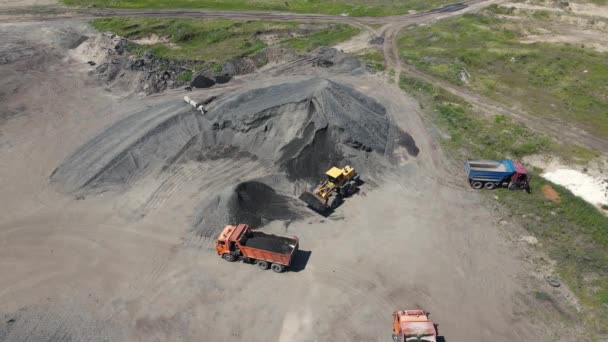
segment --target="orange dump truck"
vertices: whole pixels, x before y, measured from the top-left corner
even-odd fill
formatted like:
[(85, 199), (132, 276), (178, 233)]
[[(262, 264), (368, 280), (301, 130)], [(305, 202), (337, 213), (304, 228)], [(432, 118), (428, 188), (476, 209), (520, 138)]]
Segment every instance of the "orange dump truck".
[(436, 326), (428, 317), (428, 313), (422, 310), (407, 310), (403, 311), (398, 311), (393, 313), (393, 333), (392, 337), (394, 342), (408, 342), (412, 341), (429, 342), (436, 342), (437, 340), (438, 334)]
[(266, 270), (270, 268), (275, 272), (280, 273), (290, 266), (294, 256), (298, 249), (298, 245), (299, 241), (297, 237), (290, 238), (273, 235), (251, 230), (249, 226), (245, 224), (238, 224), (237, 226), (227, 225), (220, 234), (216, 242), (216, 252), (226, 261), (233, 262), (238, 260), (253, 264), (257, 264), (259, 268)]

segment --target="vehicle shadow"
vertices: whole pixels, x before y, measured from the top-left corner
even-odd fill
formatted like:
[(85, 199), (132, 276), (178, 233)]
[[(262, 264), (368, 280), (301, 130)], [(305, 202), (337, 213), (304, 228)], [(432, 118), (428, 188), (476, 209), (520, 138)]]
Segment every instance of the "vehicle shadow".
[(437, 336), (437, 342), (447, 342), (447, 341), (444, 336)]
[(305, 269), (308, 262), (312, 253), (311, 251), (300, 250), (299, 249), (293, 259), (289, 269), (290, 272), (300, 272), (304, 270)]

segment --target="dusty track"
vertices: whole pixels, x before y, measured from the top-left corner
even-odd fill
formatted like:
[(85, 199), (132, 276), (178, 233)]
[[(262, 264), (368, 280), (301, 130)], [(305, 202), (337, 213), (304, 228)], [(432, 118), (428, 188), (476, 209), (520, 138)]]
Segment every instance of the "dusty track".
[(412, 14), (381, 17), (350, 17), (315, 14), (308, 14), (276, 12), (242, 11), (189, 10), (132, 10), (110, 9), (74, 9), (58, 6), (36, 7), (8, 7), (0, 10), (0, 22), (49, 21), (53, 21), (69, 19), (90, 19), (108, 17), (152, 17), (229, 19), (264, 20), (324, 21), (350, 23), (398, 23), (401, 27), (414, 24), (431, 21), (468, 12), (468, 7), (472, 10), (480, 8), (496, 2), (496, 0), (473, 0), (462, 2), (463, 10), (447, 6), (443, 8)]

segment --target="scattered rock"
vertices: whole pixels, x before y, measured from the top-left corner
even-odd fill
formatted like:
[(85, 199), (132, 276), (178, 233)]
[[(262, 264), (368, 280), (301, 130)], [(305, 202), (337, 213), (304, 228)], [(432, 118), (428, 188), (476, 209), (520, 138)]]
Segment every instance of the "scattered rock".
[(548, 284), (552, 286), (552, 287), (556, 287), (556, 288), (561, 286), (561, 282), (555, 278), (548, 278), (547, 280)]
[(315, 60), (317, 61), (313, 62), (313, 66), (318, 67), (323, 67), (325, 68), (333, 66), (334, 64), (332, 61), (328, 60), (321, 59), (319, 60)]
[(525, 242), (531, 245), (537, 245), (538, 243), (538, 239), (533, 236), (522, 236), (520, 239)]
[(499, 223), (500, 225), (505, 226), (509, 224), (509, 222), (505, 220), (503, 220), (499, 221)]
[(374, 45), (383, 45), (384, 43), (384, 37), (380, 36), (374, 38), (369, 41), (369, 44)]
[(87, 64), (89, 64), (91, 66), (95, 66), (96, 64), (96, 62), (92, 61), (88, 61)]
[(495, 200), (499, 200), (499, 197), (495, 195), (494, 198)]

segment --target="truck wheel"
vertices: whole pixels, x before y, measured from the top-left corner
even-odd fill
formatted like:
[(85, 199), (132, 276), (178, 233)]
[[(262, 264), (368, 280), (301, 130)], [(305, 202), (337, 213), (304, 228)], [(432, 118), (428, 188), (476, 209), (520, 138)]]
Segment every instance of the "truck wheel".
[(473, 181), (472, 183), (471, 181), (471, 186), (475, 189), (482, 189), (484, 185), (483, 182), (479, 181)]
[(488, 190), (491, 190), (495, 188), (495, 183), (491, 182), (488, 182), (484, 184), (484, 188)]
[(230, 254), (225, 254), (221, 257), (223, 257), (223, 259), (229, 262), (233, 262), (237, 259), (236, 258), (234, 255)]
[(272, 264), (271, 268), (274, 272), (278, 273), (282, 273), (285, 269), (283, 265), (277, 264)]
[(257, 263), (258, 267), (263, 270), (267, 270), (269, 267), (269, 263), (265, 261), (261, 260), (260, 259)]

